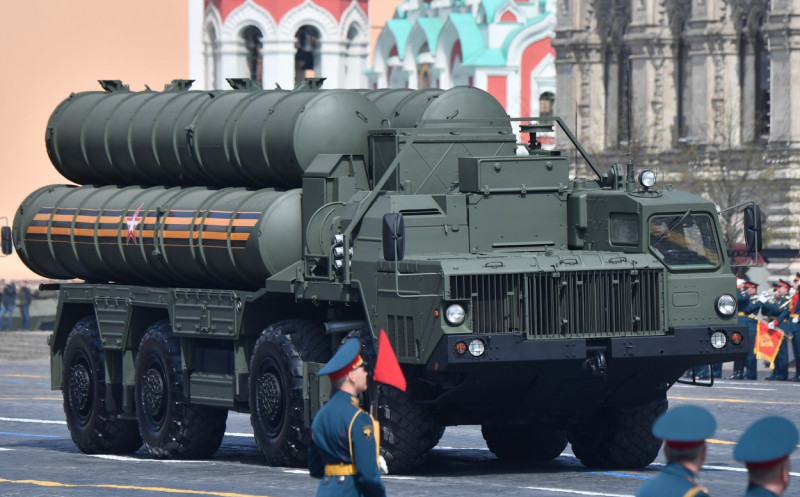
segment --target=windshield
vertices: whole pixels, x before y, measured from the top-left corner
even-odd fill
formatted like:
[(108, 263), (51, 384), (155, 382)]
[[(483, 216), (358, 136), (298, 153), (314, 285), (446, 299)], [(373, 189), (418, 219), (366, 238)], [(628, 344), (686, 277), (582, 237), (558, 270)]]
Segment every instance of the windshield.
[(694, 269), (705, 267), (710, 268), (717, 267), (720, 263), (721, 258), (718, 248), (716, 234), (712, 218), (705, 214), (693, 214), (689, 211), (683, 214), (654, 216), (650, 220), (650, 247), (654, 254), (669, 267), (690, 268)]

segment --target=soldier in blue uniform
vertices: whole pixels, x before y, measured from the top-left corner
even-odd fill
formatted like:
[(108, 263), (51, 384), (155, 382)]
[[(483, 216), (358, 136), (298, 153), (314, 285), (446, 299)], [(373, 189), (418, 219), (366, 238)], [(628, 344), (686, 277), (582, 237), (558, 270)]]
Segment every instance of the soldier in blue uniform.
[(748, 326), (748, 353), (745, 359), (734, 362), (734, 368), (733, 375), (728, 378), (734, 380), (748, 379), (753, 380), (757, 379), (757, 360), (754, 353), (755, 338), (757, 330), (757, 316), (760, 311), (762, 304), (757, 293), (758, 284), (751, 281), (744, 281), (743, 287), (738, 296), (738, 324)]
[[(800, 382), (800, 272), (796, 272), (793, 284), (795, 292), (791, 298), (791, 305), (790, 318), (789, 322), (784, 330), (788, 336), (784, 340), (784, 345), (789, 337), (792, 337), (791, 344), (794, 355), (796, 372), (794, 377), (789, 378), (789, 381)], [(785, 354), (786, 361), (788, 364), (788, 344)]]
[[(790, 314), (791, 312), (791, 300), (788, 295), (791, 285), (786, 281), (780, 279), (777, 285), (773, 298), (768, 300), (762, 304), (762, 312), (768, 320), (770, 329), (780, 328), (782, 329), (791, 322)], [(775, 361), (773, 373), (764, 379), (767, 381), (786, 381), (788, 378), (788, 349), (786, 336), (782, 343)]]
[(656, 420), (652, 429), (653, 434), (658, 438), (664, 439), (664, 454), (668, 463), (657, 477), (643, 484), (636, 493), (636, 497), (709, 497), (708, 491), (697, 482), (697, 476), (706, 458), (706, 448), (705, 439), (713, 435), (716, 428), (716, 422), (713, 416), (704, 408), (692, 405), (686, 405), (670, 409)]
[(382, 497), (386, 495), (385, 488), (380, 478), (378, 428), (374, 419), (359, 407), (358, 394), (367, 390), (367, 376), (366, 365), (360, 355), (360, 342), (354, 338), (345, 342), (327, 364), (319, 371), (318, 375), (328, 375), (335, 391), (330, 400), (316, 414), (311, 427), (312, 442), (309, 448), (308, 460), (311, 477), (322, 478), (316, 496)]
[(782, 497), (789, 484), (790, 463), (789, 456), (796, 448), (798, 441), (798, 431), (794, 424), (786, 418), (774, 416), (770, 416), (757, 421), (746, 430), (739, 440), (734, 451), (734, 458), (745, 463), (748, 471), (748, 486), (744, 497)]

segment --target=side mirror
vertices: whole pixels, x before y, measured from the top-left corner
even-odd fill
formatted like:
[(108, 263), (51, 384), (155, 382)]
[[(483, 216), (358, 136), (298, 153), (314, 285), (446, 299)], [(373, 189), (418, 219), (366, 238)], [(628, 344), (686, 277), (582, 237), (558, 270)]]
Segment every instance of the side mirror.
[(762, 252), (762, 246), (761, 215), (760, 208), (756, 205), (745, 207), (744, 212), (744, 224), (746, 249), (748, 253)]
[(384, 215), (383, 220), (382, 238), (383, 254), (385, 260), (390, 261), (398, 261), (403, 260), (405, 248), (404, 227), (404, 219), (401, 213), (389, 213)]
[(2, 253), (4, 255), (8, 255), (12, 254), (13, 250), (12, 241), (12, 235), (11, 228), (7, 226), (3, 226), (0, 230), (0, 234)]

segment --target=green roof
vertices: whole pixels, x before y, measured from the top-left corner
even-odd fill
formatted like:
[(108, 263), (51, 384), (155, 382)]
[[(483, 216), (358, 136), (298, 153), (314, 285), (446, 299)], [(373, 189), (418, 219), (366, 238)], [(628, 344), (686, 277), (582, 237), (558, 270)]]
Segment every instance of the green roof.
[(495, 67), (502, 67), (506, 66), (506, 57), (501, 49), (487, 49), (481, 51), (477, 54), (469, 59), (464, 61), (463, 65), (466, 66)]
[(436, 50), (438, 38), (442, 28), (442, 21), (437, 17), (426, 18), (422, 17), (417, 19), (417, 22), (424, 31), (430, 51), (432, 52)]
[(539, 15), (538, 17), (530, 19), (523, 25), (516, 28), (510, 32), (506, 37), (502, 45), (502, 49), (504, 56), (508, 56), (507, 55), (510, 45), (519, 34), (523, 30), (548, 18), (552, 14), (546, 12)]
[(486, 13), (487, 21), (488, 25), (492, 23), (497, 10), (501, 5), (505, 4), (509, 0), (482, 0), (481, 3)]
[(411, 23), (406, 19), (392, 19), (387, 21), (386, 26), (392, 33), (395, 39), (398, 53), (398, 57), (402, 59), (404, 57), (404, 53), (408, 37), (412, 27)]
[(461, 46), (463, 60), (465, 61), (475, 56), (485, 47), (482, 33), (473, 16), (468, 13), (451, 13), (448, 18), (454, 26), (458, 33)]

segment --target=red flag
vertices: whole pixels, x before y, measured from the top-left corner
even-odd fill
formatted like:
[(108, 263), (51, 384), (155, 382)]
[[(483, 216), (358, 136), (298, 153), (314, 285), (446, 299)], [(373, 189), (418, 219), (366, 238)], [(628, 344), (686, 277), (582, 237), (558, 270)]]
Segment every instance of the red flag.
[(381, 328), (380, 332), (378, 353), (373, 376), (374, 380), (389, 385), (393, 386), (404, 392), (406, 391), (406, 380), (385, 331)]
[(757, 331), (754, 346), (754, 352), (757, 359), (763, 359), (771, 362), (770, 369), (774, 369), (774, 362), (784, 337), (783, 331), (779, 329), (769, 330), (768, 323), (759, 320), (757, 327)]

